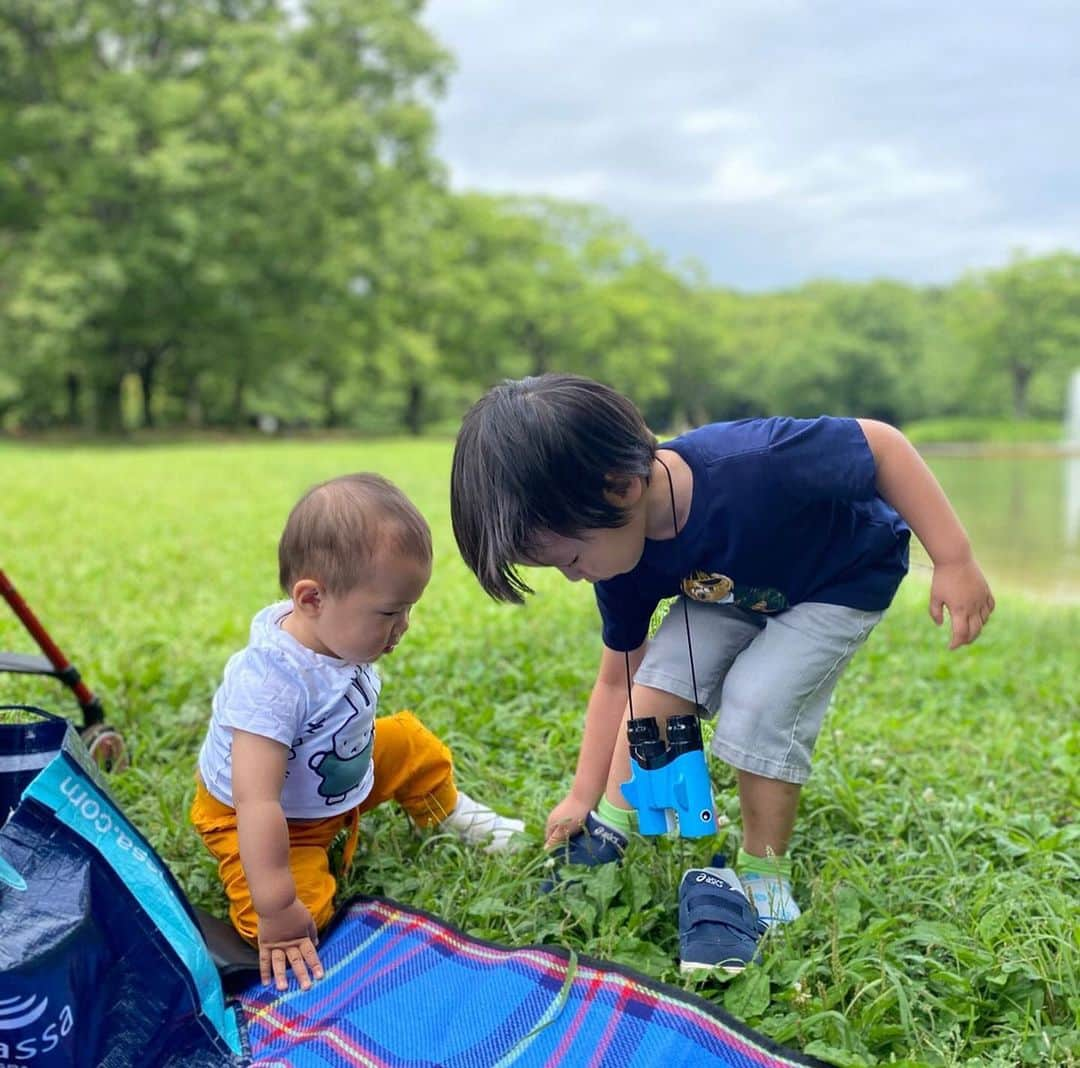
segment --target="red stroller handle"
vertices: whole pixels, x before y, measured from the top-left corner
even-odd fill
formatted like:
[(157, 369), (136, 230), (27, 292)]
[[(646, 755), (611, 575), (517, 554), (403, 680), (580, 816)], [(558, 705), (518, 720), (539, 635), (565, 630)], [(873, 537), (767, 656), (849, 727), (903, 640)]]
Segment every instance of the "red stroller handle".
[(91, 726), (103, 720), (103, 711), (99, 702), (82, 680), (77, 670), (67, 659), (46, 631), (4, 572), (0, 568), (0, 593), (38, 645), (53, 667), (58, 678), (72, 689), (83, 711), (85, 726)]

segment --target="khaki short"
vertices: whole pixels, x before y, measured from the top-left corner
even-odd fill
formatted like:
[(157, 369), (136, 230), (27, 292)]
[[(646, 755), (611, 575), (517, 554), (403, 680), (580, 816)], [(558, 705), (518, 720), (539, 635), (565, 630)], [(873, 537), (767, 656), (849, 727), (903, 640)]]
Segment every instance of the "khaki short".
[(881, 618), (882, 613), (817, 602), (802, 603), (775, 615), (753, 613), (731, 605), (707, 604), (680, 597), (674, 602), (649, 645), (635, 677), (635, 683), (694, 701), (683, 604), (688, 608), (698, 699), (705, 715), (717, 717), (711, 748), (716, 756), (740, 770), (800, 785), (809, 777), (812, 752), (839, 675)]

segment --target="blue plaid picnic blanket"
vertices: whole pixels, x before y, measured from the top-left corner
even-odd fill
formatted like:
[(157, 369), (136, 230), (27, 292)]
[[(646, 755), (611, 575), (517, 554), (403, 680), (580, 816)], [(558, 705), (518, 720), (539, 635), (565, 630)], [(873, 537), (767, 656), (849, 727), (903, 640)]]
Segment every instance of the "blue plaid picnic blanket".
[(255, 1068), (322, 1068), (326, 1066), (489, 1068), (506, 1065), (641, 1068), (677, 1066), (744, 1068), (823, 1065), (819, 1060), (782, 1049), (705, 1000), (621, 968), (552, 947), (509, 948), (471, 938), (433, 916), (384, 899), (357, 898), (344, 909), (319, 946), (327, 977), (304, 993), (294, 983), (283, 994), (257, 983), (240, 993)]

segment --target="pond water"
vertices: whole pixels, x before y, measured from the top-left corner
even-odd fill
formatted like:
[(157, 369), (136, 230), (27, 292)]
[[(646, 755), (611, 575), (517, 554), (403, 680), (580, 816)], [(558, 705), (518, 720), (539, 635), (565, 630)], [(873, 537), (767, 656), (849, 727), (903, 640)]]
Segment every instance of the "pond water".
[[(1080, 450), (1071, 455), (927, 454), (925, 458), (945, 490), (969, 533), (976, 555), (994, 588), (1017, 590), (1050, 600), (1080, 601)], [(928, 556), (913, 542), (912, 573), (928, 575)]]

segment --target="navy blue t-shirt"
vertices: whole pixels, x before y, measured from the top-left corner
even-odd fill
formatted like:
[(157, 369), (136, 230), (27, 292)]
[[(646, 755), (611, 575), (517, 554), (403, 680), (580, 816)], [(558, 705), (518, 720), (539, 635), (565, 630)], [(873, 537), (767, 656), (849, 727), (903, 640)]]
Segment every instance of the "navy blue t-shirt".
[(801, 602), (818, 601), (867, 610), (885, 610), (907, 570), (910, 530), (897, 512), (876, 494), (874, 459), (862, 430), (855, 420), (830, 417), (799, 419), (780, 417), (711, 424), (692, 431), (660, 446), (678, 453), (693, 471), (693, 492), (690, 513), (675, 539), (646, 541), (642, 558), (632, 571), (595, 584), (605, 646), (618, 651), (638, 648), (646, 638), (651, 617), (661, 599), (682, 593), (701, 601), (733, 604), (755, 612), (776, 613)]

